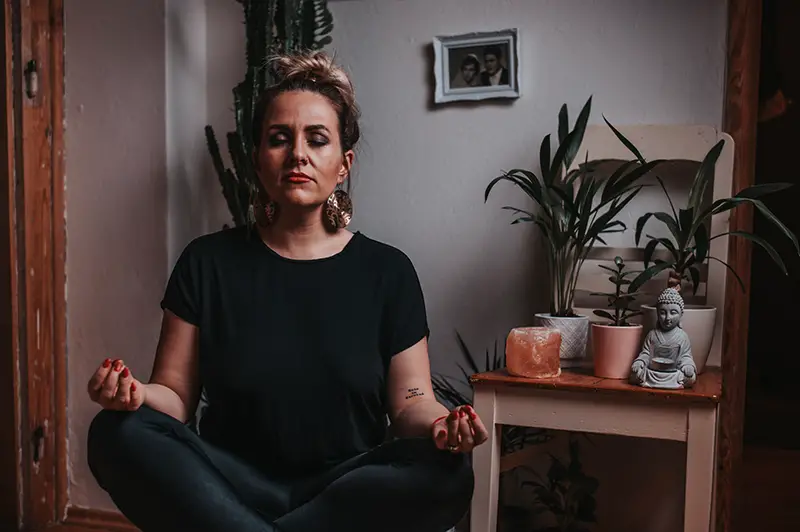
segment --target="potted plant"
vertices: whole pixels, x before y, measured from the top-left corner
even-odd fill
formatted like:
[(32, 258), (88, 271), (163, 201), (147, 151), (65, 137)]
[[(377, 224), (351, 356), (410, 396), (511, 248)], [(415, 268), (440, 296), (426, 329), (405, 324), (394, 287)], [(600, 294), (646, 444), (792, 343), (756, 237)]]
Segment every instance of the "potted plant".
[(209, 153), (234, 225), (240, 226), (255, 222), (251, 204), (256, 191), (256, 177), (252, 159), (254, 149), (252, 135), (252, 118), (260, 93), (273, 82), (272, 74), (267, 67), (269, 56), (276, 53), (321, 49), (332, 41), (333, 18), (325, 0), (236, 0), (244, 8), (245, 44), (244, 56), (246, 71), (244, 79), (233, 88), (233, 108), (235, 119), (235, 130), (226, 134), (227, 146), (233, 169), (226, 168), (214, 130), (210, 125), (204, 127)]
[[(710, 187), (716, 164), (724, 146), (724, 140), (720, 140), (703, 158), (693, 179), (687, 204), (680, 208), (676, 208), (661, 178), (656, 176), (658, 183), (669, 201), (670, 212), (653, 212), (642, 215), (636, 222), (635, 240), (638, 247), (646, 224), (653, 219), (666, 226), (669, 236), (659, 238), (646, 233), (647, 243), (644, 248), (644, 270), (630, 283), (629, 290), (634, 292), (639, 290), (643, 285), (661, 272), (668, 271), (668, 285), (680, 290), (690, 287), (695, 295), (700, 281), (700, 266), (711, 261), (722, 263), (734, 276), (743, 291), (744, 285), (739, 275), (723, 259), (709, 254), (711, 240), (725, 236), (744, 238), (762, 246), (784, 274), (788, 275), (785, 264), (773, 246), (762, 237), (747, 231), (730, 231), (711, 236), (710, 229), (712, 217), (745, 205), (752, 205), (770, 222), (776, 226), (793, 244), (799, 256), (800, 248), (797, 237), (779, 220), (760, 198), (790, 187), (790, 183), (777, 183), (756, 185), (743, 189), (733, 196), (716, 200), (707, 205), (704, 201)], [(687, 305), (681, 323), (690, 338), (693, 357), (700, 373), (703, 369), (710, 353), (716, 318), (716, 308), (712, 306)], [(646, 161), (640, 151), (612, 125), (608, 123), (617, 137), (643, 165)], [(645, 331), (655, 326), (656, 319), (655, 305), (643, 305)], [(653, 259), (653, 255), (660, 246), (665, 250), (667, 258)]]
[(609, 280), (614, 284), (615, 290), (611, 293), (595, 293), (591, 295), (607, 297), (609, 310), (594, 310), (594, 314), (608, 320), (609, 324), (592, 323), (592, 347), (594, 362), (595, 376), (614, 379), (628, 379), (632, 362), (636, 357), (641, 344), (642, 325), (631, 323), (630, 319), (643, 313), (639, 310), (634, 310), (630, 308), (637, 295), (629, 289), (632, 282), (628, 277), (638, 273), (634, 271), (624, 271), (626, 267), (622, 258), (618, 256), (614, 260), (615, 268), (599, 265), (599, 267), (610, 272)]
[(661, 161), (627, 161), (606, 178), (592, 172), (593, 164), (588, 161), (571, 169), (584, 135), (591, 108), (591, 96), (579, 114), (573, 129), (569, 130), (568, 112), (566, 104), (561, 107), (558, 119), (558, 146), (552, 158), (550, 135), (545, 136), (541, 144), (539, 156), (541, 169), (539, 177), (530, 170), (514, 169), (492, 180), (485, 190), (485, 201), (498, 181), (508, 181), (520, 188), (539, 207), (535, 212), (512, 207), (503, 207), (518, 215), (511, 223), (527, 222), (534, 223), (544, 236), (551, 286), (550, 312), (535, 314), (537, 324), (558, 329), (563, 337), (560, 356), (563, 367), (583, 364), (585, 357), (589, 326), (588, 317), (576, 315), (573, 308), (573, 297), (580, 270), (592, 246), (597, 242), (604, 243), (603, 235), (625, 231), (626, 225), (615, 218), (643, 187), (637, 181)]

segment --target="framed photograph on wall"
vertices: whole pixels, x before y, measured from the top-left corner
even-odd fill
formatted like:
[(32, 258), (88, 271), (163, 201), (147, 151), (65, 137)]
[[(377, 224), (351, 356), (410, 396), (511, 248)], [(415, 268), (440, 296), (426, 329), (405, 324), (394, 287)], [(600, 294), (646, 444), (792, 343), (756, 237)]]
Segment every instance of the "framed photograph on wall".
[(496, 98), (518, 98), (520, 94), (519, 79), (520, 51), (519, 34), (517, 29), (507, 29), (494, 32), (485, 32), (448, 36), (436, 36), (433, 41), (435, 56), (434, 66), (435, 72), (435, 103), (469, 100), (480, 100)]

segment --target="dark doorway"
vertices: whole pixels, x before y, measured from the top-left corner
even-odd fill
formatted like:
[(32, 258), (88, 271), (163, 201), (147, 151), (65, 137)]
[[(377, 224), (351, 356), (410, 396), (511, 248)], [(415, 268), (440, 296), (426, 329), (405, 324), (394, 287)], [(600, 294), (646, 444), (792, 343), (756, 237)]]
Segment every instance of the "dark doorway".
[[(760, 215), (754, 217), (754, 231), (774, 244), (779, 253), (785, 258), (789, 276), (785, 276), (761, 247), (754, 246), (752, 264), (745, 428), (745, 444), (800, 450), (800, 425), (797, 421), (800, 408), (800, 395), (797, 379), (800, 375), (800, 325), (798, 321), (800, 304), (800, 261), (790, 241)], [(796, 0), (765, 0), (763, 13), (760, 88), (761, 113), (758, 126), (755, 180), (757, 184), (775, 182), (791, 182), (796, 185), (787, 191), (765, 198), (765, 204), (796, 234), (800, 234), (800, 168), (796, 162), (800, 137), (800, 107), (796, 104), (800, 96), (800, 3)]]
[[(734, 530), (767, 530), (774, 532), (797, 530), (800, 519), (800, 493), (795, 486), (800, 475), (800, 387), (796, 380), (800, 373), (800, 324), (797, 320), (800, 297), (800, 262), (791, 243), (760, 215), (754, 217), (754, 231), (771, 242), (786, 261), (789, 277), (784, 275), (763, 249), (754, 245), (752, 261), (743, 462), (739, 501)], [(796, 234), (800, 233), (800, 170), (796, 162), (800, 132), (800, 3), (796, 0), (763, 0), (761, 59), (755, 183), (790, 182), (796, 185), (787, 191), (765, 198), (765, 204)]]

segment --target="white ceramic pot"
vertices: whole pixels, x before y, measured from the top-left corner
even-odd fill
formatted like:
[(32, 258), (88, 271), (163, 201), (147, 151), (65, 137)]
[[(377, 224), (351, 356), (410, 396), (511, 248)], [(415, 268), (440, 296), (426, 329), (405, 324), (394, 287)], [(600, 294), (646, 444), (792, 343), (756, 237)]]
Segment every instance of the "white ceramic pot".
[[(713, 340), (716, 320), (716, 307), (697, 305), (686, 305), (680, 325), (689, 337), (693, 358), (699, 373), (703, 371), (709, 356)], [(655, 327), (657, 320), (656, 306), (642, 305), (644, 331), (643, 340), (647, 333)]]
[(560, 331), (561, 335), (560, 362), (562, 368), (581, 366), (586, 363), (586, 349), (588, 340), (589, 320), (587, 316), (565, 317), (559, 317), (553, 316), (549, 313), (536, 313), (535, 318), (535, 325), (543, 327), (553, 328)]

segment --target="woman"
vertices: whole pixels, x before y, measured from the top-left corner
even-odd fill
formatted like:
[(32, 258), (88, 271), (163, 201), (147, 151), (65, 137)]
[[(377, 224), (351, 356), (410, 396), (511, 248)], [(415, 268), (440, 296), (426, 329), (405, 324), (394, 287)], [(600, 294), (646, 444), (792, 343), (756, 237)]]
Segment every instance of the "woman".
[[(416, 531), (442, 532), (455, 524), (468, 509), (474, 481), (465, 454), (487, 439), (486, 429), (470, 406), (448, 410), (435, 400), (431, 385), (427, 347), (428, 328), (422, 292), (413, 265), (401, 251), (344, 228), (350, 217), (348, 194), (339, 188), (349, 176), (359, 135), (358, 112), (349, 78), (323, 52), (277, 57), (271, 64), (279, 81), (262, 94), (253, 122), (254, 158), (261, 191), (256, 206), (260, 221), (256, 227), (231, 229), (198, 238), (185, 248), (170, 277), (162, 304), (165, 315), (150, 383), (139, 382), (121, 360), (104, 360), (88, 384), (89, 395), (103, 407), (89, 428), (88, 459), (93, 474), (124, 514), (144, 531)], [(210, 404), (201, 420), (199, 436), (187, 427), (204, 387)], [(394, 439), (387, 438), (387, 415)]]

